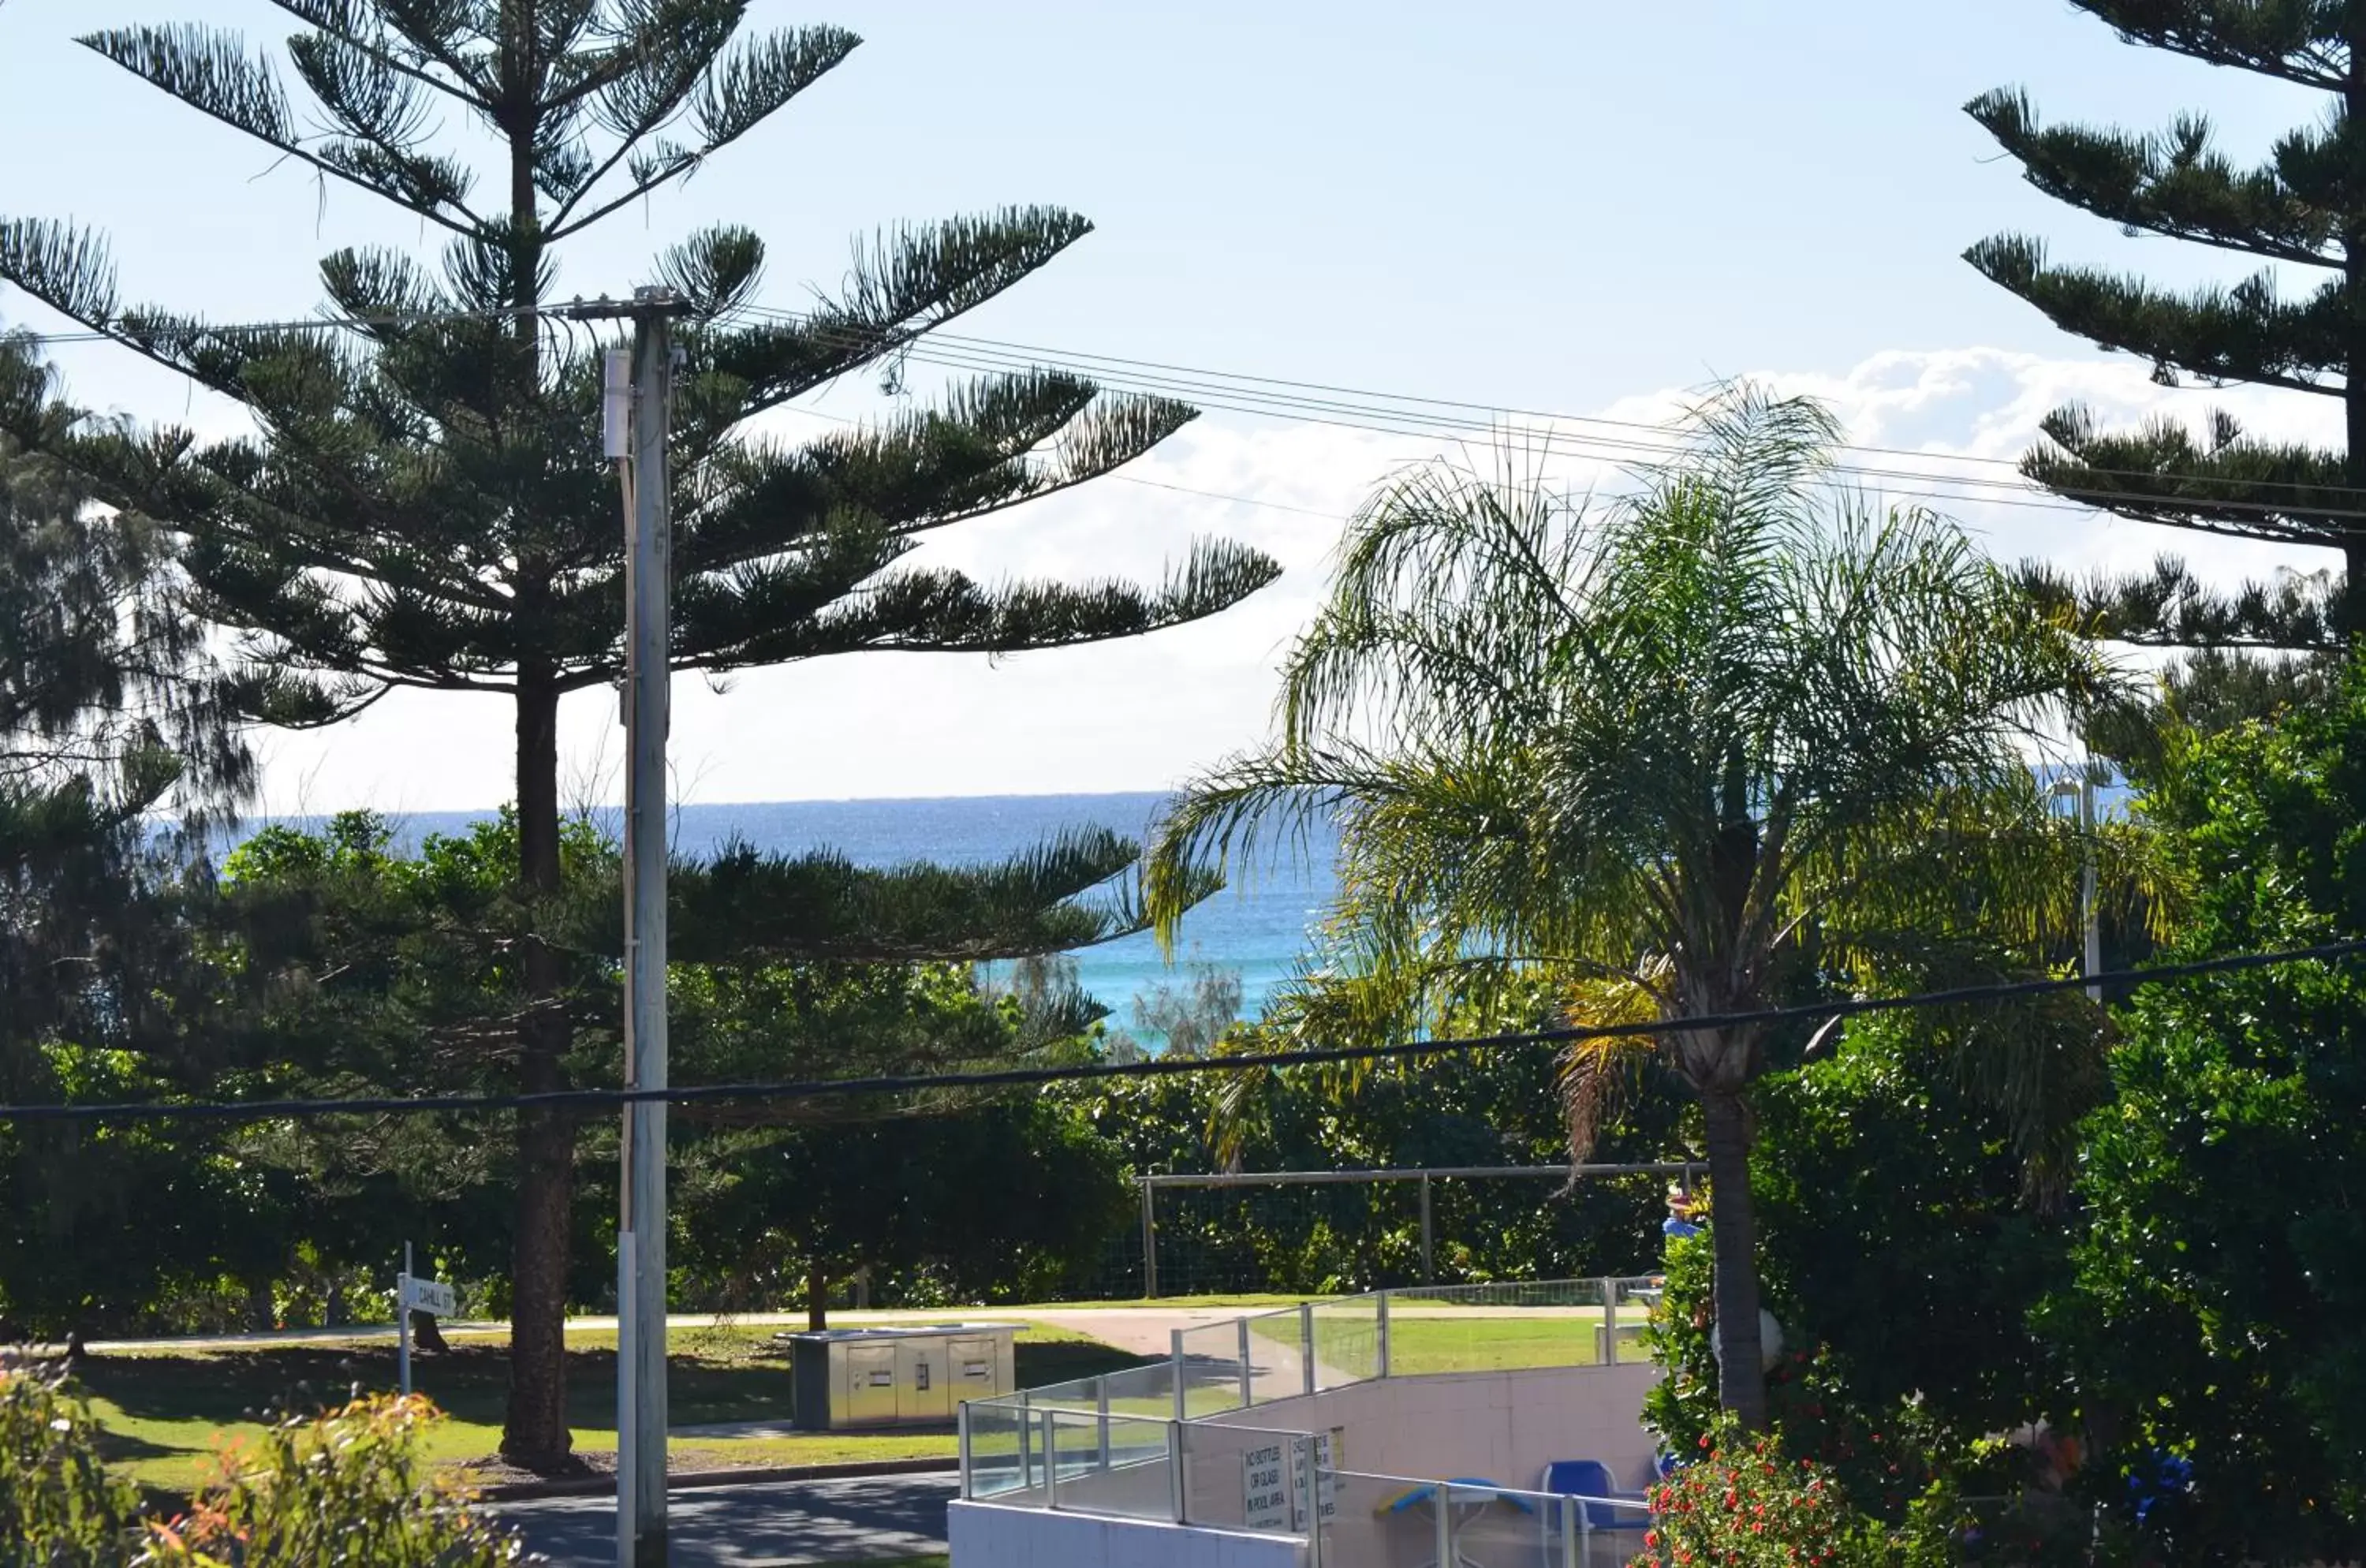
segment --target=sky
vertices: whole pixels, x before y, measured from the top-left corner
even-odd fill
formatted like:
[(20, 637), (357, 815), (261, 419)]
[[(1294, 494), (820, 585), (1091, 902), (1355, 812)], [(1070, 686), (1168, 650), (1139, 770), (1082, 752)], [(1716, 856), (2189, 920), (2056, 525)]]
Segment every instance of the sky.
[[(1965, 246), (2000, 230), (2039, 234), (2056, 253), (2179, 282), (2241, 276), (2239, 259), (2117, 232), (2033, 191), (1960, 107), (1989, 87), (2025, 85), (2048, 117), (2150, 128), (2205, 108), (2239, 154), (2323, 112), (2310, 94), (2132, 47), (2058, 0), (1817, 0), (1814, 5), (1218, 0), (1185, 6), (1036, 0), (757, 0), (758, 26), (834, 22), (866, 39), (846, 63), (684, 186), (618, 216), (563, 256), (561, 292), (620, 292), (645, 279), (653, 251), (709, 222), (748, 223), (771, 247), (762, 303), (794, 310), (842, 281), (854, 243), (884, 228), (1019, 203), (1057, 203), (1092, 218), (1097, 231), (955, 330), (1015, 344), (1583, 417), (1661, 421), (1713, 379), (1742, 375), (1828, 400), (1856, 444), (2016, 458), (2048, 410), (2077, 399), (2115, 421), (2228, 408), (2260, 433), (2338, 437), (2331, 399), (2158, 388), (2144, 366), (2070, 339), (1960, 261)], [(1454, 441), (1212, 411), (1116, 479), (937, 536), (919, 558), (999, 578), (1153, 576), (1200, 536), (1245, 540), (1283, 561), (1282, 581), (1220, 617), (1138, 641), (1005, 659), (873, 654), (677, 685), (673, 793), (694, 802), (1166, 789), (1268, 733), (1276, 661), (1319, 601), (1342, 519), (1402, 464), (1457, 453)], [(310, 314), (319, 256), (352, 243), (432, 252), (438, 237), (351, 186), (327, 186), (73, 43), (92, 27), (198, 20), (274, 41), (294, 24), (265, 0), (0, 0), (0, 215), (72, 218), (111, 235), (124, 296), (236, 321)], [(347, 726), (265, 739), (265, 811), (472, 809), (510, 797), (511, 711), (500, 697), (398, 693)], [(2328, 560), (2045, 508), (1948, 502), (1994, 554), (2088, 568), (2141, 565), (2168, 549), (2224, 578)], [(51, 352), (76, 401), (138, 418), (227, 433), (239, 414), (107, 345), (62, 344)], [(584, 804), (617, 798), (622, 745), (612, 695), (573, 697), (562, 716), (564, 789)], [(808, 399), (790, 431), (877, 412), (876, 389), (856, 378)], [(1, 285), (0, 323), (49, 333), (71, 324)]]

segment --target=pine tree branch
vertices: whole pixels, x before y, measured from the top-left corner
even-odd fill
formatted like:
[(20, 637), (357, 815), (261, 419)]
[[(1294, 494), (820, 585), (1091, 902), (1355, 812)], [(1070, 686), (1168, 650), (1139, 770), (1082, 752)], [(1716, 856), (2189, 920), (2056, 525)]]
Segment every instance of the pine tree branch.
[(2000, 89), (1971, 101), (1965, 109), (2023, 165), (2026, 180), (2046, 195), (2123, 226), (2305, 265), (2339, 267), (2341, 228), (2338, 210), (2340, 179), (2316, 179), (2326, 189), (2305, 198), (2288, 183), (2283, 164), (2322, 175), (2327, 160), (2322, 141), (2288, 137), (2279, 150), (2278, 167), (2239, 174), (2210, 143), (2211, 127), (2200, 117), (2181, 118), (2168, 132), (2146, 136), (2067, 127), (2042, 128), (2026, 95)]
[[(583, 78), (544, 102), (546, 115), (568, 115), (586, 101), (616, 140), (608, 154), (595, 163), (580, 186), (561, 203), (545, 229), (554, 243), (593, 224), (698, 165), (702, 153), (666, 142), (642, 152), (640, 143), (684, 110), (737, 28), (744, 6), (734, 2), (717, 6), (709, 0), (676, 0), (640, 20), (636, 31), (587, 70)], [(621, 164), (632, 164), (634, 186), (573, 222), (566, 220), (578, 203)]]
[[(570, 222), (556, 224), (548, 231), (553, 243), (582, 231), (697, 167), (702, 158), (695, 152), (681, 152), (655, 166), (655, 172), (641, 178), (625, 191)], [(611, 157), (603, 160), (580, 187), (585, 192), (601, 182), (629, 152), (636, 143), (621, 143)], [(562, 214), (574, 205), (572, 198), (559, 207)]]
[(1103, 398), (1090, 381), (1064, 372), (1036, 371), (981, 379), (958, 389), (939, 408), (904, 417), (883, 428), (847, 431), (794, 449), (736, 444), (712, 460), (699, 481), (701, 503), (681, 511), (676, 558), (684, 570), (712, 570), (755, 559), (824, 536), (834, 515), (851, 513), (878, 522), (890, 536), (925, 532), (1055, 493), (1121, 466), (1189, 422), (1195, 411), (1160, 399)]
[(233, 699), (239, 710), (263, 723), (291, 729), (317, 728), (342, 722), (366, 710), (391, 690), (390, 682), (360, 681), (332, 682), (299, 675), (276, 664), (252, 663), (233, 685)]
[(285, 94), (266, 62), (247, 58), (234, 37), (194, 25), (118, 28), (88, 35), (78, 41), (181, 101), (293, 158), (382, 197), (456, 233), (474, 233), (471, 223), (443, 211), (441, 203), (421, 206), (399, 187), (375, 182), (363, 173), (313, 152), (299, 138)]
[(420, 59), (429, 59), (453, 74), (450, 82), (387, 49), (382, 28), (374, 39), (355, 22), (361, 8), (356, 0), (272, 0), (272, 4), (322, 34), (362, 52), (387, 68), (475, 109), (479, 114), (492, 114), (492, 98), (469, 61), (449, 45), (449, 35), (418, 24), (428, 16), (428, 8), (397, 0), (378, 0), (377, 13), (392, 18)]
[(2148, 575), (2098, 573), (2080, 581), (2044, 562), (2024, 562), (2016, 574), (2021, 586), (2046, 613), (2073, 617), (2095, 637), (2145, 647), (2275, 649), (2300, 652), (2321, 652), (2341, 649), (2342, 601), (2347, 590), (2329, 572), (2283, 572), (2270, 584), (2248, 580), (2232, 595), (2215, 592), (2197, 579), (2180, 558), (2162, 556)]
[(371, 53), (332, 39), (319, 36), (292, 39), (288, 50), (299, 73), (322, 106), (350, 133), (345, 140), (321, 142), (320, 158), (349, 171), (349, 177), (376, 190), (398, 192), (402, 204), (414, 211), (422, 206), (445, 205), (478, 229), (485, 222), (466, 202), (470, 179), (466, 167), (454, 158), (423, 156), (416, 152), (425, 111), (411, 83)]
[(2224, 412), (2212, 415), (2200, 436), (2181, 423), (2163, 418), (2127, 434), (2101, 434), (2089, 411), (2076, 405), (2056, 411), (2042, 423), (2045, 441), (2025, 457), (2021, 468), (2033, 480), (2070, 500), (2139, 520), (2235, 536), (2338, 547), (2366, 534), (2366, 497), (2349, 487), (2345, 461), (2338, 455), (2299, 444), (2270, 445), (2253, 440)]
[[(553, 243), (587, 228), (695, 167), (717, 150), (740, 138), (843, 61), (861, 41), (853, 34), (828, 27), (776, 32), (742, 47), (725, 59), (701, 61), (692, 75), (691, 85), (659, 115), (621, 137), (618, 144), (558, 207), (549, 224)], [(638, 179), (630, 189), (570, 222), (569, 218), (580, 202), (628, 156), (636, 144), (686, 105), (700, 124), (700, 146), (663, 161), (656, 173)]]
[(2036, 307), (2059, 327), (2107, 349), (2134, 353), (2154, 362), (2156, 379), (2172, 387), (2180, 371), (2215, 384), (2244, 381), (2338, 398), (2346, 389), (2348, 294), (2338, 278), (2295, 307), (2277, 299), (2274, 275), (2263, 271), (2229, 290), (2207, 286), (2181, 298), (2156, 289), (2137, 277), (2048, 265), (2042, 243), (2021, 236), (1998, 236), (1974, 245), (1964, 258), (1986, 276)]
[[(727, 846), (708, 862), (678, 864), (670, 874), (669, 939), (677, 958), (698, 963), (742, 963), (755, 960), (890, 963), (930, 961), (981, 962), (1038, 956), (1117, 940), (1148, 928), (1139, 887), (1124, 874), (1139, 857), (1139, 845), (1103, 829), (1071, 831), (993, 866), (947, 867), (918, 863), (883, 869), (860, 868), (832, 852), (791, 856), (760, 854), (744, 843)], [(578, 940), (591, 951), (621, 952), (620, 909), (611, 897), (580, 914)], [(1215, 890), (1205, 878), (1193, 888), (1195, 902)]]
[(816, 615), (783, 619), (804, 606), (778, 601), (769, 574), (745, 570), (727, 584), (707, 579), (708, 592), (683, 592), (674, 660), (675, 669), (716, 671), (860, 651), (1013, 653), (1076, 646), (1145, 634), (1211, 615), (1275, 580), (1280, 568), (1262, 553), (1232, 544), (1201, 542), (1159, 590), (1149, 592), (1115, 581), (1080, 585), (1019, 583), (989, 588), (954, 571), (906, 570), (882, 576)]
[(1054, 208), (1011, 208), (998, 212), (884, 232), (858, 250), (840, 299), (825, 299), (795, 323), (700, 331), (689, 345), (708, 369), (740, 384), (738, 399), (722, 420), (705, 427), (706, 439), (718, 441), (725, 431), (949, 323), (1018, 283), (1092, 231), (1087, 220)]
[(488, 115), (493, 108), (490, 87), (473, 64), (452, 45), (452, 32), (430, 25), (435, 18), (435, 6), (405, 0), (377, 0), (377, 13), (393, 17), (404, 39), (423, 58), (450, 71), (454, 80), (445, 81), (386, 48), (381, 38), (368, 37), (355, 22), (361, 7), (355, 0), (273, 0), (274, 4), (324, 34), (369, 55), (386, 66)]
[(539, 103), (545, 115), (566, 115), (666, 55), (694, 52), (710, 61), (725, 45), (745, 14), (746, 0), (638, 0), (630, 28), (603, 51), (569, 52), (556, 63), (566, 78), (554, 91), (546, 91)]
[(2165, 49), (2213, 64), (2236, 67), (2303, 85), (2338, 92), (2346, 89), (2349, 61), (2341, 8), (2304, 0), (2075, 0), (2071, 4), (2109, 24), (2126, 41)]
[[(182, 527), (210, 530), (225, 547), (243, 543), (281, 551), (293, 566), (368, 583), (388, 592), (433, 594), (488, 616), (504, 616), (512, 607), (504, 597), (448, 571), (449, 558), (388, 549), (370, 539), (356, 539), (352, 528), (323, 525), (321, 515), (368, 517), (379, 541), (396, 538), (393, 518), (378, 515), (383, 498), (327, 450), (306, 446), (299, 421), (279, 433), (284, 445), (316, 459), (313, 471), (332, 483), (341, 505), (332, 511), (293, 504), (256, 481), (269, 477), (261, 451), (238, 439), (200, 447), (187, 433), (164, 428), (140, 441), (115, 428), (84, 434), (86, 416), (14, 388), (0, 401), (0, 429), (85, 479), (107, 503), (141, 514), (180, 520)], [(187, 372), (175, 357), (159, 361)], [(240, 515), (240, 507), (251, 508), (255, 517)], [(200, 550), (191, 560), (210, 558)]]

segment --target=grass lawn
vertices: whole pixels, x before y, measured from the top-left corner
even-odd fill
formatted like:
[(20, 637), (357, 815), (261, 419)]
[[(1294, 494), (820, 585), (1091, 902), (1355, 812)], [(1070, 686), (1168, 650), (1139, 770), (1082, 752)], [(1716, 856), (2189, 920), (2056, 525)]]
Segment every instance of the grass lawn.
[(1251, 1293), (1189, 1295), (1163, 1295), (1152, 1298), (1045, 1303), (1031, 1306), (974, 1309), (987, 1316), (997, 1313), (1021, 1314), (1039, 1310), (1051, 1311), (1107, 1310), (1138, 1308), (1235, 1308), (1252, 1310), (1294, 1307), (1310, 1297), (1298, 1294)]
[[(107, 1433), (107, 1459), (122, 1474), (152, 1489), (185, 1491), (206, 1478), (216, 1448), (254, 1430), (273, 1413), (312, 1413), (361, 1391), (390, 1391), (397, 1380), (393, 1348), (379, 1341), (288, 1345), (202, 1351), (128, 1352), (90, 1359), (78, 1376)], [(676, 1330), (670, 1346), (670, 1417), (676, 1427), (749, 1421), (788, 1423), (793, 1377), (764, 1327)], [(456, 1339), (449, 1354), (414, 1359), (414, 1386), (449, 1414), (422, 1441), (423, 1454), (442, 1464), (488, 1460), (497, 1449), (508, 1377), (504, 1336)], [(956, 1444), (951, 1432), (814, 1434), (758, 1438), (683, 1437), (670, 1444), (672, 1463), (682, 1470), (951, 1455)], [(614, 1452), (614, 1333), (611, 1330), (569, 1335), (569, 1399), (578, 1452)], [(1139, 1359), (1071, 1333), (1030, 1325), (1018, 1335), (1016, 1372), (1021, 1388), (1138, 1365)]]
[[(1453, 1318), (1392, 1317), (1390, 1332), (1390, 1371), (1401, 1375), (1594, 1364), (1599, 1316), (1590, 1314), (1581, 1316), (1523, 1318)], [(1619, 1356), (1622, 1361), (1647, 1359), (1637, 1338), (1641, 1324), (1621, 1322)]]

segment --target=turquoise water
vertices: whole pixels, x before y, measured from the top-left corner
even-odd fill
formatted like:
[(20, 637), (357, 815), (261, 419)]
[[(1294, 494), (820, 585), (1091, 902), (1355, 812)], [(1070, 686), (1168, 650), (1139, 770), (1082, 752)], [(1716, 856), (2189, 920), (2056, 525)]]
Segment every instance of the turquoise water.
[[(737, 838), (768, 852), (792, 853), (828, 847), (866, 866), (918, 860), (965, 865), (997, 861), (1070, 828), (1098, 826), (1140, 839), (1164, 796), (1153, 793), (691, 805), (679, 807), (674, 836), (678, 852), (696, 857)], [(1239, 973), (1245, 1013), (1254, 1016), (1274, 987), (1291, 972), (1310, 923), (1331, 890), (1330, 845), (1318, 841), (1312, 871), (1284, 863), (1263, 865), (1186, 915), (1172, 965), (1147, 932), (1076, 953), (1080, 981), (1090, 994), (1113, 1010), (1112, 1024), (1132, 1029), (1130, 1002), (1154, 983), (1187, 984), (1190, 964), (1204, 963)], [(395, 819), (398, 839), (409, 848), (429, 833), (451, 833), (491, 813), (418, 813)]]

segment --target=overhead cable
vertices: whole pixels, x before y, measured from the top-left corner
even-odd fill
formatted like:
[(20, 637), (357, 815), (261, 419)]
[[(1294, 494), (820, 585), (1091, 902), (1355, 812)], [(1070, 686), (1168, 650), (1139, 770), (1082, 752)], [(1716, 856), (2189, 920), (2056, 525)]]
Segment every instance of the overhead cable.
[(824, 1099), (1303, 1067), (1465, 1054), (1469, 1052), (1782, 1025), (1887, 1012), (2005, 1001), (2090, 987), (2130, 987), (2181, 978), (2351, 958), (2366, 951), (2366, 939), (2349, 939), (2300, 948), (2230, 955), (2097, 974), (1978, 985), (1896, 997), (1862, 997), (1662, 1021), (1580, 1026), (1370, 1045), (1181, 1058), (1160, 1056), (1125, 1063), (1094, 1062), (949, 1073), (633, 1089), (586, 1089), (513, 1094), (459, 1094), (262, 1100), (210, 1100), (0, 1105), (0, 1123), (208, 1121), (256, 1122), (341, 1115), (391, 1115), (544, 1110), (592, 1111), (654, 1101), (687, 1105), (724, 1102), (800, 1102)]

